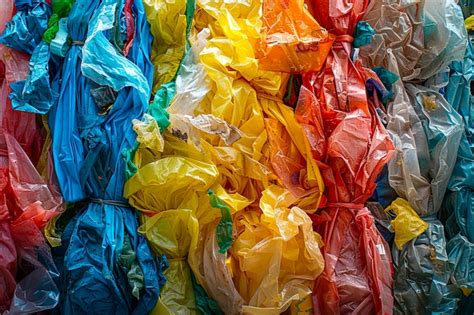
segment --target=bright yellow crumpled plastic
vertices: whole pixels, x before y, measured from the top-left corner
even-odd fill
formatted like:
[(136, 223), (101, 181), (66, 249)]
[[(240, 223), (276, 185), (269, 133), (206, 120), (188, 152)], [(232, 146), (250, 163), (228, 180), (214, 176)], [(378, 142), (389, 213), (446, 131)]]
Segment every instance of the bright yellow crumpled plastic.
[(428, 228), (428, 224), (420, 218), (414, 209), (410, 205), (408, 201), (402, 198), (396, 198), (385, 210), (385, 212), (392, 212), (396, 215), (395, 219), (391, 220), (391, 224), (393, 228), (395, 235), (395, 244), (400, 251), (406, 243), (420, 235)]
[(469, 31), (474, 31), (474, 15), (472, 15), (467, 18), (466, 17), (465, 23), (466, 29), (471, 30)]
[[(167, 280), (154, 312), (186, 313), (196, 311), (195, 297), (187, 267), (191, 268), (196, 280), (217, 303), (225, 314), (275, 314), (285, 311), (293, 304), (299, 304), (310, 295), (314, 280), (323, 271), (324, 263), (320, 251), (321, 241), (319, 235), (312, 230), (312, 222), (307, 213), (313, 213), (318, 208), (324, 187), (318, 167), (312, 156), (302, 129), (296, 121), (293, 109), (283, 104), (282, 100), (289, 74), (261, 70), (254, 51), (260, 37), (262, 1), (198, 0), (190, 43), (204, 46), (197, 51), (195, 66), (186, 59), (176, 81), (176, 97), (170, 102), (170, 125), (160, 140), (156, 123), (151, 119), (136, 123), (135, 128), (140, 144), (132, 160), (139, 170), (126, 183), (124, 193), (132, 206), (144, 213), (140, 230), (146, 237), (156, 255), (165, 254), (171, 261), (171, 266), (165, 273)], [(226, 255), (219, 252), (216, 229), (221, 218), (221, 211), (210, 206), (209, 189), (230, 208), (233, 221), (233, 243)], [(180, 89), (180, 80), (205, 84), (187, 89)]]
[(159, 89), (161, 85), (170, 81), (175, 77), (185, 50), (186, 34), (186, 0), (175, 0), (171, 1), (153, 0), (143, 0), (147, 18), (150, 25), (150, 30), (153, 36), (152, 53), (151, 60), (155, 68), (153, 90), (154, 94)]
[[(213, 164), (204, 162), (206, 158), (190, 144), (186, 143), (168, 133), (164, 133), (164, 146), (161, 153), (151, 142), (142, 142), (133, 159), (139, 170), (125, 183), (124, 194), (131, 205), (146, 215), (141, 216), (142, 224), (138, 231), (145, 235), (155, 255), (166, 255), (170, 263), (169, 268), (165, 270), (164, 274), (167, 280), (161, 291), (160, 298), (152, 314), (161, 314), (165, 313), (174, 314), (189, 313), (193, 314), (197, 313), (191, 277), (191, 271), (187, 262), (187, 256), (189, 251), (196, 247), (199, 227), (195, 210), (202, 204), (209, 204), (207, 191), (215, 181), (218, 175), (217, 169)], [(150, 132), (149, 128), (137, 128), (138, 139), (144, 139), (143, 132)], [(220, 212), (210, 210), (209, 213), (214, 212), (215, 216), (219, 218)], [(153, 120), (148, 121), (153, 126)], [(152, 155), (142, 154), (146, 152)]]

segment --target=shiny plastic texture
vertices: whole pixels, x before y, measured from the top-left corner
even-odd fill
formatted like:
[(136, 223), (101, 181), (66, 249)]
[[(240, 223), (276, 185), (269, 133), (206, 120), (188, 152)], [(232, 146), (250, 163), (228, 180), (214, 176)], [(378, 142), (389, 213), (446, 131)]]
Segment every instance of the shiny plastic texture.
[[(137, 233), (138, 224), (135, 212), (128, 205), (122, 196), (125, 173), (125, 162), (121, 155), (134, 144), (135, 135), (129, 122), (134, 118), (140, 118), (144, 113), (151, 88), (152, 66), (148, 58), (151, 41), (143, 6), (140, 1), (134, 1), (133, 10), (137, 28), (136, 36), (127, 59), (119, 57), (110, 51), (109, 41), (101, 31), (119, 25), (115, 20), (116, 1), (79, 1), (75, 2), (69, 16), (68, 32), (73, 42), (86, 42), (84, 46), (72, 45), (60, 69), (61, 75), (53, 73), (52, 86), (60, 93), (60, 97), (48, 113), (53, 141), (52, 150), (61, 191), (67, 202), (82, 201), (70, 211), (76, 210), (78, 214), (66, 216), (61, 236), (61, 246), (56, 248), (54, 252), (60, 273), (59, 286), (61, 294), (57, 311), (66, 314), (91, 311), (91, 306), (95, 312), (107, 311), (119, 314), (148, 312), (155, 305), (159, 292), (159, 271), (145, 239)], [(119, 79), (111, 65), (120, 63), (127, 73), (140, 73), (130, 80), (145, 80), (145, 86), (121, 83), (137, 87), (120, 89), (111, 107), (105, 109), (97, 107), (90, 90), (97, 89), (98, 82), (114, 84)], [(85, 71), (83, 61), (96, 64), (95, 70), (103, 70), (97, 78), (95, 71)], [(107, 57), (108, 65), (99, 64), (94, 58), (102, 60), (102, 56)], [(91, 42), (95, 43), (91, 51), (88, 50)], [(88, 74), (89, 78), (84, 77), (82, 73)], [(86, 31), (89, 26), (89, 32), (86, 37)]]
[(260, 45), (257, 54), (261, 68), (267, 70), (297, 73), (311, 71), (319, 71), (323, 65), (325, 60), (334, 40), (334, 36), (329, 34), (325, 29), (320, 27), (319, 25), (304, 6), (304, 0), (282, 1), (268, 0), (264, 0), (263, 5), (261, 34), (262, 33)]
[(396, 274), (394, 282), (394, 291), (395, 303), (394, 314), (420, 313), (431, 312), (442, 312), (450, 309), (453, 311), (452, 301), (444, 298), (449, 292), (448, 283), (450, 275), (450, 268), (448, 258), (446, 251), (446, 243), (443, 226), (439, 221), (430, 217), (424, 218), (428, 225), (428, 229), (421, 235), (404, 246), (401, 252), (394, 247), (392, 253)]
[(387, 0), (374, 0), (369, 3), (367, 11), (363, 19), (369, 23), (376, 32), (370, 44), (360, 48), (359, 54), (365, 65), (371, 68), (378, 66), (389, 67), (389, 58), (390, 53), (398, 62), (398, 73), (403, 80), (411, 80), (417, 78), (421, 72), (421, 68), (417, 65), (422, 55), (424, 48), (423, 21), (423, 10), (425, 1), (407, 1), (399, 0), (395, 1)]
[[(133, 161), (139, 168), (126, 184), (125, 194), (136, 208), (146, 213), (145, 221), (155, 223), (148, 226), (146, 235), (160, 255), (160, 235), (166, 236), (181, 232), (160, 229), (159, 217), (170, 211), (189, 209), (197, 220), (198, 232), (195, 245), (184, 241), (182, 252), (189, 255), (187, 259), (197, 281), (226, 314), (281, 312), (310, 294), (313, 281), (322, 270), (323, 263), (319, 248), (319, 236), (312, 231), (311, 221), (305, 211), (314, 212), (319, 202), (323, 186), (316, 163), (309, 156), (301, 127), (297, 124), (293, 110), (280, 102), (287, 76), (279, 73), (260, 70), (255, 56), (256, 44), (260, 39), (257, 26), (261, 17), (261, 2), (231, 3), (224, 1), (199, 1), (196, 9), (194, 34), (191, 39), (192, 53), (185, 58), (176, 80), (176, 95), (168, 108), (170, 125), (163, 134), (164, 142), (163, 152), (159, 152), (159, 146), (147, 147), (142, 143), (136, 152)], [(210, 206), (208, 188), (232, 211), (234, 240), (226, 255), (219, 253), (218, 226), (222, 218), (220, 210)], [(198, 294), (183, 290), (167, 293), (168, 305), (170, 300), (180, 301), (197, 300)], [(150, 128), (140, 128), (155, 139), (159, 139), (157, 125), (150, 124)], [(169, 286), (176, 287), (173, 283), (190, 283), (188, 279), (169, 277)], [(184, 305), (191, 313), (196, 311), (191, 302)], [(270, 270), (267, 275), (256, 270)], [(289, 168), (280, 161), (289, 161)], [(269, 185), (270, 178), (276, 185)]]
[[(355, 108), (348, 112), (339, 111), (343, 115), (334, 115), (329, 105), (325, 106), (306, 88), (302, 86), (297, 109), (297, 116), (306, 131), (306, 135), (312, 145), (314, 157), (318, 160), (327, 189), (328, 204), (324, 210), (313, 217), (316, 231), (321, 234), (325, 243), (323, 250), (325, 261), (325, 271), (316, 281), (313, 292), (313, 305), (315, 314), (345, 314), (354, 312), (383, 314), (389, 313), (392, 305), (392, 269), (388, 246), (376, 229), (372, 215), (363, 204), (376, 187), (374, 181), (384, 164), (388, 160), (393, 149), (392, 144), (376, 116), (370, 116), (369, 103), (359, 103), (362, 108)], [(350, 144), (351, 152), (343, 149)], [(355, 138), (360, 149), (356, 151)], [(349, 126), (358, 125), (356, 129)], [(369, 150), (365, 149), (370, 142)], [(357, 169), (365, 170), (359, 173)]]
[(395, 235), (395, 244), (398, 250), (402, 250), (404, 245), (424, 232), (428, 228), (428, 224), (421, 219), (407, 201), (401, 198), (397, 198), (393, 203), (384, 210), (387, 212), (392, 212), (395, 214), (395, 218), (391, 221), (391, 225), (394, 231)]
[[(16, 0), (15, 3), (16, 14), (12, 18), (6, 25), (5, 28), (0, 36), (0, 44), (2, 44), (17, 50), (31, 55), (35, 47), (40, 43), (43, 32), (47, 29), (48, 20), (51, 14), (51, 7), (45, 0), (32, 0), (30, 1)], [(2, 3), (2, 10), (3, 8), (3, 1)]]
[[(387, 245), (375, 226), (373, 217), (364, 205), (375, 189), (375, 180), (392, 153), (393, 145), (375, 110), (379, 103), (379, 92), (387, 92), (375, 73), (361, 66), (360, 62), (351, 60), (353, 33), (367, 6), (368, 1), (308, 1), (313, 14), (318, 22), (330, 32), (337, 35), (336, 39), (323, 68), (319, 73), (305, 73), (296, 110), (298, 121), (302, 124), (312, 152), (313, 158), (317, 160), (325, 183), (327, 202), (324, 210), (313, 217), (315, 230), (321, 234), (324, 242), (323, 252), (325, 260), (325, 270), (315, 283), (312, 295), (313, 299), (314, 314), (390, 313), (392, 308), (392, 264)], [(366, 91), (366, 84), (376, 88), (371, 91), (372, 99)]]
[[(54, 281), (58, 278), (58, 273), (42, 231), (49, 220), (58, 215), (61, 210), (62, 199), (55, 188), (42, 178), (34, 166), (39, 162), (43, 143), (43, 136), (34, 114), (14, 111), (8, 96), (13, 81), (24, 80), (28, 71), (28, 55), (0, 45), (0, 165), (0, 301), (0, 314), (18, 314), (39, 312), (52, 309), (58, 304), (59, 291)], [(0, 16), (2, 28), (12, 17), (14, 5), (12, 1), (3, 1)], [(17, 45), (24, 44), (18, 41)], [(25, 15), (24, 18), (32, 18)]]

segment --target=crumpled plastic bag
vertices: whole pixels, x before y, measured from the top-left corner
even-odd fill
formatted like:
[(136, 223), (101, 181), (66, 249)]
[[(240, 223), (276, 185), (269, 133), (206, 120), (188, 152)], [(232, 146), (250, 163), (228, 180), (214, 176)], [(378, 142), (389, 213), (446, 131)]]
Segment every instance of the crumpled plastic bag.
[(415, 239), (406, 244), (401, 251), (397, 250), (394, 246), (392, 254), (396, 273), (394, 281), (395, 314), (419, 313), (432, 312), (443, 312), (446, 308), (452, 312), (455, 308), (450, 299), (445, 299), (449, 289), (447, 285), (450, 277), (450, 268), (448, 258), (446, 251), (446, 243), (443, 226), (438, 220), (430, 217), (423, 218), (428, 224), (428, 228), (425, 232)]
[(378, 66), (389, 67), (390, 59), (390, 55), (397, 60), (398, 70), (397, 72), (403, 80), (411, 80), (417, 78), (421, 72), (418, 62), (422, 57), (424, 46), (423, 21), (423, 12), (425, 1), (408, 1), (372, 0), (369, 4), (363, 20), (368, 22), (375, 30), (375, 34), (369, 44), (360, 48), (359, 55), (365, 65), (371, 68)]
[(371, 2), (363, 19), (375, 29), (376, 33), (370, 45), (361, 48), (360, 55), (366, 65), (371, 67), (380, 66), (388, 67), (389, 62), (387, 54), (392, 54), (397, 61), (400, 77), (406, 81), (411, 80), (416, 81), (425, 80), (436, 74), (447, 67), (453, 61), (462, 59), (466, 45), (466, 31), (462, 24), (462, 12), (455, 0), (403, 1), (376, 0)]
[(392, 311), (392, 267), (387, 245), (375, 227), (373, 217), (364, 205), (375, 189), (375, 180), (393, 152), (393, 146), (375, 110), (380, 107), (380, 97), (387, 92), (375, 73), (363, 67), (359, 61), (351, 61), (354, 29), (367, 8), (367, 1), (354, 1), (350, 3), (343, 1), (308, 1), (310, 8), (318, 23), (337, 36), (323, 68), (320, 72), (304, 74), (296, 111), (298, 122), (302, 124), (307, 139), (310, 144), (313, 157), (317, 161), (325, 183), (327, 203), (322, 211), (313, 216), (315, 230), (321, 234), (324, 242), (325, 271), (316, 281), (312, 295), (315, 314), (331, 314), (361, 312), (382, 314)]
[(40, 42), (34, 49), (29, 63), (30, 67), (28, 75), (26, 79), (11, 84), (12, 91), (10, 97), (14, 110), (23, 111), (40, 114), (45, 114), (49, 111), (53, 104), (57, 99), (57, 92), (53, 90), (50, 85), (49, 66), (49, 62), (51, 55), (49, 45), (44, 42)]
[(451, 281), (459, 288), (463, 289), (474, 290), (474, 243), (461, 234), (458, 234), (448, 241), (446, 249), (448, 256), (449, 262), (451, 265), (452, 270)]
[(398, 250), (402, 250), (404, 245), (424, 232), (428, 228), (428, 224), (421, 219), (407, 201), (401, 198), (398, 198), (390, 204), (385, 210), (385, 212), (392, 212), (395, 214), (395, 218), (391, 221), (391, 225), (393, 229), (395, 234), (395, 238), (394, 242), (398, 249)]
[[(352, 106), (358, 105), (361, 107), (332, 118), (330, 105), (324, 106), (306, 87), (302, 87), (296, 111), (298, 120), (302, 125), (311, 144), (313, 154), (319, 162), (320, 167), (326, 186), (328, 203), (323, 211), (314, 215), (313, 220), (316, 231), (321, 234), (325, 243), (323, 250), (325, 261), (325, 269), (322, 275), (316, 280), (313, 292), (313, 305), (315, 314), (333, 314), (358, 312), (383, 314), (391, 309), (392, 267), (389, 248), (375, 227), (373, 217), (363, 204), (375, 188), (375, 178), (391, 155), (392, 145), (376, 116), (370, 116), (370, 104), (351, 102)], [(364, 169), (363, 173), (358, 173), (356, 169)], [(367, 143), (371, 143), (370, 148), (366, 149)], [(358, 126), (355, 130), (349, 126)], [(367, 271), (361, 275), (361, 270)], [(349, 153), (347, 147), (352, 148)]]
[[(390, 185), (400, 197), (406, 199), (422, 218), (427, 215), (437, 213), (440, 207), (455, 163), (455, 159), (462, 133), (461, 117), (441, 95), (435, 91), (418, 85), (406, 84), (404, 89), (403, 83), (397, 82), (395, 86), (395, 101), (389, 105), (388, 112), (389, 119), (387, 129), (391, 136), (397, 149), (389, 164), (389, 179)], [(389, 71), (395, 70), (389, 67)]]
[(463, 23), (463, 17), (461, 9), (456, 0), (432, 0), (424, 2), (423, 15), (424, 50), (422, 55), (418, 62), (418, 66), (422, 69), (418, 79), (424, 80), (429, 78), (448, 66), (454, 61), (463, 59), (467, 43), (466, 39), (467, 35), (466, 29)]
[[(139, 0), (132, 7), (137, 29), (128, 58), (122, 57), (117, 58), (130, 74), (139, 71), (146, 87), (122, 89), (112, 96), (112, 104), (98, 104), (93, 95), (107, 92), (109, 88), (98, 85), (117, 82), (118, 76), (110, 65), (100, 68), (103, 72), (87, 72), (88, 79), (81, 74), (82, 60), (96, 64), (95, 58), (109, 57), (108, 61), (114, 65), (117, 52), (111, 53), (108, 45), (96, 45), (89, 51), (90, 45), (81, 46), (76, 43), (105, 40), (102, 30), (111, 28), (111, 23), (120, 28), (120, 23), (114, 24), (117, 11), (109, 12), (105, 8), (115, 10), (117, 2), (113, 0), (103, 2), (77, 0), (69, 14), (68, 31), (73, 43), (62, 62), (59, 74), (52, 70), (52, 88), (60, 92), (60, 97), (48, 113), (52, 137), (52, 151), (61, 191), (66, 201), (72, 203), (78, 202), (62, 217), (55, 222), (61, 222), (61, 246), (54, 248), (54, 256), (60, 272), (60, 278), (57, 283), (60, 290), (60, 302), (57, 311), (66, 314), (86, 311), (93, 307), (94, 312), (145, 313), (152, 309), (158, 297), (161, 279), (159, 270), (144, 237), (137, 233), (138, 221), (135, 213), (121, 196), (125, 179), (125, 161), (122, 157), (122, 152), (131, 149), (136, 138), (130, 121), (135, 118), (141, 118), (147, 105), (149, 96), (143, 93), (151, 90), (152, 66), (148, 58), (151, 41), (143, 6)], [(56, 230), (48, 233), (57, 240)], [(102, 55), (98, 51), (99, 47), (106, 52)], [(131, 81), (141, 79), (136, 75)], [(88, 25), (90, 33), (86, 36)], [(114, 32), (107, 32), (108, 37)], [(133, 84), (121, 82), (128, 86)]]
[(335, 37), (319, 26), (319, 25), (304, 6), (304, 0), (285, 1), (265, 0), (263, 2), (262, 22), (260, 46), (257, 51), (261, 68), (267, 70), (297, 73), (311, 71), (319, 71), (323, 65)]
[(189, 46), (187, 40), (190, 34), (195, 8), (195, 0), (181, 0), (169, 2), (162, 2), (154, 0), (145, 1), (147, 16), (149, 22), (151, 26), (151, 32), (154, 38), (152, 48), (152, 60), (155, 70), (153, 89), (154, 96), (152, 104), (148, 107), (147, 111), (157, 122), (162, 132), (169, 126), (169, 115), (166, 109), (169, 105), (175, 94), (176, 89), (175, 80), (182, 60), (187, 53)]
[[(0, 43), (7, 46), (25, 53), (31, 54), (35, 48), (41, 41), (43, 32), (47, 29), (48, 21), (51, 14), (51, 7), (45, 0), (36, 0), (26, 1), (16, 0), (15, 3), (16, 14), (12, 17), (11, 21), (6, 24), (5, 28), (0, 36)], [(4, 5), (2, 1), (2, 10)]]
[[(263, 212), (253, 211), (238, 211), (234, 216), (236, 235), (233, 245), (229, 251), (230, 257), (219, 253), (214, 229), (201, 228), (197, 251), (190, 254), (193, 270), (207, 292), (217, 300), (225, 314), (257, 314), (280, 313), (288, 308), (292, 302), (298, 302), (311, 293), (310, 284), (322, 272), (323, 262), (319, 249), (320, 237), (312, 231), (312, 222), (304, 211), (290, 205), (296, 200), (289, 192), (278, 186), (271, 186), (264, 191), (259, 205)], [(236, 203), (229, 203), (234, 211), (242, 207), (235, 207)], [(261, 270), (268, 270), (263, 274)], [(220, 283), (219, 287), (214, 285)]]
[(195, 298), (193, 289), (190, 269), (187, 256), (189, 252), (195, 250), (198, 241), (199, 225), (196, 210), (199, 206), (203, 206), (216, 216), (220, 211), (210, 210), (210, 202), (207, 192), (218, 176), (217, 168), (212, 164), (206, 161), (203, 156), (192, 144), (187, 144), (166, 132), (164, 135), (165, 143), (163, 150), (157, 150), (142, 143), (134, 157), (134, 162), (139, 170), (125, 183), (124, 196), (129, 199), (130, 204), (144, 214), (141, 219), (143, 223), (139, 231), (145, 235), (150, 243), (155, 255), (166, 255), (170, 264), (169, 268), (164, 273), (167, 281), (162, 290), (160, 299), (153, 312), (159, 314), (165, 309), (172, 314), (179, 312), (197, 313)]
[(15, 111), (12, 107), (11, 102), (8, 96), (10, 92), (10, 86), (13, 82), (25, 79), (28, 71), (28, 55), (13, 50), (0, 44), (0, 104), (2, 104), (2, 109), (0, 112), (0, 122), (3, 130), (14, 137), (22, 147), (34, 165), (38, 164), (43, 144), (43, 137), (40, 131), (40, 127), (37, 122), (35, 115), (30, 113)]
[[(196, 312), (188, 300), (207, 303), (210, 308), (216, 302), (224, 313), (256, 313), (281, 312), (310, 294), (312, 283), (323, 267), (317, 236), (312, 230), (311, 221), (306, 212), (314, 212), (321, 197), (322, 181), (315, 163), (311, 158), (301, 127), (297, 124), (293, 110), (282, 103), (281, 99), (285, 89), (287, 75), (260, 70), (255, 55), (256, 44), (260, 37), (256, 27), (261, 17), (261, 2), (241, 3), (229, 3), (225, 1), (199, 1), (195, 18), (196, 29), (190, 41), (192, 48), (184, 59), (176, 80), (176, 96), (169, 100), (169, 124), (163, 134), (164, 144), (162, 153), (158, 146), (148, 147), (144, 142), (139, 145), (131, 161), (139, 168), (126, 184), (125, 194), (133, 205), (152, 219), (168, 211), (189, 209), (197, 219), (199, 226), (197, 248), (187, 247), (188, 242), (183, 242), (185, 252), (189, 251), (187, 260), (199, 284), (213, 300), (199, 298), (202, 292), (195, 285), (194, 298), (188, 291), (180, 290), (178, 294), (166, 298), (166, 305), (177, 309), (179, 305), (170, 301), (182, 301), (181, 311)], [(208, 194), (209, 187), (232, 213), (234, 240), (227, 253), (233, 257), (226, 260), (226, 255), (220, 253), (229, 243), (220, 241), (228, 238), (228, 233), (219, 233), (219, 224), (224, 218), (220, 210), (212, 207)], [(271, 150), (299, 160), (298, 168), (273, 172), (270, 164)], [(239, 269), (239, 261), (247, 263), (245, 252), (255, 252), (248, 264), (258, 264), (272, 271), (272, 276), (264, 279), (261, 273), (252, 273)], [(205, 117), (238, 132), (241, 138), (236, 139), (220, 132), (221, 128), (207, 128), (199, 123), (199, 117)], [(157, 126), (162, 127), (155, 115), (156, 125), (152, 123), (136, 131), (146, 130), (147, 139), (159, 139)], [(147, 234), (153, 243), (159, 239), (160, 230), (150, 225)], [(253, 226), (261, 231), (261, 239), (246, 241), (247, 237), (252, 235)], [(260, 251), (261, 246), (275, 253), (274, 260), (267, 260), (265, 252)], [(186, 285), (190, 280), (171, 277), (168, 282), (171, 287), (175, 281)], [(278, 133), (271, 140), (267, 134), (267, 126), (271, 126)], [(280, 195), (288, 199), (280, 209), (271, 205), (279, 203)], [(238, 238), (239, 252), (234, 252), (238, 235), (245, 230), (247, 236)], [(271, 194), (268, 188), (271, 179), (275, 183)], [(288, 140), (283, 144), (278, 137), (281, 133)], [(263, 201), (260, 196), (265, 190), (268, 200)], [(286, 256), (282, 246), (291, 248)], [(294, 217), (296, 222), (292, 223), (288, 216)]]
[(59, 291), (54, 281), (59, 275), (52, 258), (50, 250), (42, 234), (41, 230), (51, 218), (59, 214), (62, 202), (61, 197), (50, 190), (48, 184), (44, 182), (15, 138), (3, 131), (0, 137), (1, 190), (0, 201), (0, 229), (1, 233), (0, 250), (2, 254), (0, 258), (0, 283), (3, 289), (0, 293), (0, 311), (13, 314), (28, 312), (37, 312), (54, 308), (59, 303)]

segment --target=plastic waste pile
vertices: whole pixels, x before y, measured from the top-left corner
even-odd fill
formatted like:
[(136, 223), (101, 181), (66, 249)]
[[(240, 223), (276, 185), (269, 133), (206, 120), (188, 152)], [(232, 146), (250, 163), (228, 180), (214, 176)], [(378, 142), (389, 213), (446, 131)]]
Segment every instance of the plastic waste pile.
[(474, 314), (474, 2), (467, 0), (0, 0), (0, 314), (363, 314)]

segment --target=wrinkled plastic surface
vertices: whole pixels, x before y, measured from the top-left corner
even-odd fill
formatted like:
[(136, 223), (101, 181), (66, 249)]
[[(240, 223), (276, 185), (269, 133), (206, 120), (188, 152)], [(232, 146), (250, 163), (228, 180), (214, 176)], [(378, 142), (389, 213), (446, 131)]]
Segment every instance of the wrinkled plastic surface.
[[(12, 18), (5, 26), (5, 28), (0, 36), (0, 44), (2, 44), (28, 54), (31, 54), (35, 48), (40, 42), (43, 34), (47, 27), (49, 17), (51, 14), (51, 7), (45, 0), (20, 1), (15, 2), (16, 13)], [(2, 1), (2, 10), (4, 5)]]
[(10, 98), (12, 102), (12, 105), (15, 110), (23, 111), (40, 114), (46, 114), (53, 104), (57, 97), (56, 92), (51, 89), (49, 71), (49, 60), (51, 56), (49, 45), (44, 42), (40, 42), (33, 51), (29, 64), (29, 72), (26, 80), (16, 82), (11, 85), (12, 91)]
[[(313, 14), (318, 22), (330, 32), (338, 35), (321, 72), (305, 74), (296, 110), (298, 121), (302, 124), (314, 158), (318, 161), (325, 184), (328, 203), (323, 211), (314, 216), (315, 228), (322, 236), (325, 243), (323, 250), (325, 261), (325, 269), (322, 275), (316, 280), (313, 292), (314, 314), (346, 314), (355, 312), (384, 314), (392, 311), (392, 267), (388, 247), (376, 228), (371, 214), (363, 205), (375, 189), (375, 180), (390, 157), (394, 147), (374, 110), (379, 104), (379, 92), (386, 93), (383, 85), (374, 73), (351, 60), (352, 38), (355, 28), (366, 9), (367, 1), (355, 1), (350, 4), (344, 1), (309, 1)], [(372, 86), (371, 99), (366, 91), (366, 84)]]
[(28, 71), (28, 55), (15, 51), (0, 44), (0, 104), (2, 104), (2, 109), (0, 112), (0, 120), (3, 131), (15, 137), (35, 166), (39, 160), (43, 143), (43, 138), (34, 114), (22, 112), (14, 111), (9, 98), (10, 86), (13, 82), (25, 79)]
[(369, 23), (376, 32), (370, 44), (360, 49), (360, 55), (365, 65), (369, 67), (381, 66), (388, 68), (390, 63), (388, 54), (391, 54), (397, 61), (399, 74), (403, 80), (410, 80), (420, 76), (421, 69), (417, 64), (422, 55), (424, 47), (423, 24), (423, 15), (424, 1), (399, 1), (375, 0), (370, 2), (366, 13), (363, 19)]
[[(169, 211), (189, 209), (197, 220), (199, 229), (196, 245), (186, 248), (187, 241), (183, 243), (183, 251), (198, 283), (226, 314), (280, 312), (289, 308), (291, 303), (299, 301), (310, 294), (313, 281), (321, 271), (323, 264), (319, 248), (318, 235), (313, 232), (311, 221), (305, 211), (314, 212), (320, 199), (323, 186), (315, 161), (310, 158), (301, 128), (296, 121), (293, 110), (280, 101), (288, 76), (259, 69), (255, 56), (256, 44), (260, 39), (257, 26), (261, 17), (261, 4), (258, 0), (246, 3), (229, 3), (225, 1), (199, 1), (195, 17), (196, 32), (190, 39), (192, 49), (183, 62), (176, 79), (176, 97), (169, 101), (169, 126), (165, 125), (163, 153), (153, 142), (142, 142), (132, 159), (138, 170), (126, 184), (125, 194), (133, 205), (150, 216), (155, 213), (147, 222)], [(211, 206), (207, 193), (209, 188), (231, 210), (234, 240), (226, 255), (219, 253), (218, 227), (222, 217), (221, 211)], [(159, 248), (160, 234), (167, 235), (182, 232), (159, 229), (160, 223), (157, 219), (154, 226), (149, 226), (147, 237)], [(150, 122), (149, 128), (136, 129), (140, 133), (146, 129), (144, 139), (155, 139), (155, 143), (161, 143), (158, 127), (163, 127), (153, 114), (157, 124)], [(192, 296), (183, 289), (169, 296), (167, 306), (173, 300), (186, 300), (204, 301), (197, 292)], [(191, 280), (171, 277), (168, 282), (171, 287), (175, 281), (187, 285)], [(187, 301), (185, 305), (190, 313), (197, 311)], [(270, 178), (278, 185), (267, 187)], [(290, 168), (283, 164), (282, 160), (292, 162)], [(269, 275), (262, 273), (256, 270), (269, 270)]]
[[(91, 307), (97, 312), (104, 311), (118, 313), (147, 312), (155, 305), (159, 291), (159, 271), (145, 239), (137, 233), (137, 218), (133, 210), (128, 207), (122, 197), (125, 169), (122, 151), (131, 148), (135, 140), (132, 125), (124, 122), (141, 117), (146, 107), (151, 87), (152, 66), (148, 59), (151, 41), (141, 2), (135, 2), (133, 8), (137, 26), (137, 32), (127, 60), (123, 57), (113, 59), (116, 55), (110, 51), (110, 44), (101, 30), (110, 28), (115, 19), (116, 1), (76, 1), (69, 16), (68, 31), (73, 41), (94, 42), (94, 47), (89, 51), (90, 45), (72, 45), (62, 65), (60, 81), (59, 74), (53, 72), (52, 87), (60, 92), (60, 97), (48, 113), (53, 141), (52, 150), (61, 192), (67, 202), (76, 202), (89, 197), (99, 201), (86, 200), (75, 208), (78, 213), (65, 223), (61, 236), (61, 246), (55, 249), (54, 253), (61, 275), (58, 282), (61, 294), (58, 312), (65, 314), (89, 311)], [(90, 92), (100, 84), (113, 84), (119, 79), (110, 64), (120, 63), (124, 71), (131, 74), (140, 73), (130, 80), (144, 80), (144, 87), (123, 82), (121, 83), (135, 88), (121, 89), (113, 105), (102, 115), (102, 109), (97, 107)], [(84, 71), (82, 61), (97, 64), (96, 70), (103, 70), (97, 78), (95, 71)], [(97, 60), (107, 60), (111, 63), (101, 68)], [(86, 79), (81, 72), (91, 76)], [(87, 26), (90, 32), (86, 36)]]
[[(455, 111), (442, 95), (430, 89), (417, 85), (407, 84), (406, 88), (409, 98), (399, 102), (395, 100), (389, 111), (392, 116), (387, 128), (392, 136), (396, 147), (400, 149), (389, 163), (389, 176), (390, 184), (397, 192), (400, 197), (406, 198), (421, 217), (438, 212), (454, 166), (458, 149), (462, 134), (462, 123), (460, 115)], [(403, 97), (404, 91), (400, 90), (399, 96)], [(401, 124), (407, 121), (411, 124)]]
[[(301, 91), (297, 111), (298, 119), (306, 130), (306, 135), (312, 144), (313, 154), (323, 164), (322, 173), (327, 189), (327, 196), (329, 203), (334, 203), (313, 218), (316, 230), (321, 234), (325, 243), (323, 250), (325, 261), (325, 269), (322, 275), (316, 280), (313, 292), (313, 305), (315, 314), (333, 314), (358, 312), (384, 314), (391, 311), (392, 269), (388, 246), (375, 228), (373, 217), (363, 204), (375, 188), (375, 178), (391, 154), (392, 144), (375, 116), (369, 116), (369, 103), (359, 103), (362, 108), (355, 108), (331, 120), (331, 107), (326, 107), (304, 86)], [(361, 166), (364, 171), (359, 174), (356, 169)], [(350, 144), (351, 152), (343, 149)], [(367, 143), (372, 144), (366, 152)], [(355, 129), (349, 127), (356, 125), (360, 126)]]
[[(0, 155), (0, 288), (0, 313), (5, 314), (34, 313), (52, 309), (58, 304), (59, 291), (54, 281), (59, 275), (52, 258), (50, 250), (41, 231), (50, 219), (58, 215), (61, 210), (62, 199), (54, 188), (40, 176), (34, 165), (39, 162), (43, 143), (43, 136), (34, 114), (14, 111), (8, 96), (12, 82), (25, 79), (28, 71), (28, 55), (0, 45)], [(2, 32), (6, 22), (11, 19), (13, 11), (13, 1), (3, 1), (0, 13)], [(4, 36), (14, 36), (12, 23)], [(26, 12), (19, 12), (26, 19), (35, 20)], [(15, 47), (22, 46), (25, 42), (17, 41)]]
[(393, 212), (396, 217), (391, 221), (391, 225), (394, 231), (395, 235), (395, 244), (398, 250), (402, 250), (404, 245), (424, 232), (428, 228), (428, 224), (421, 219), (407, 201), (401, 198), (397, 198), (393, 203), (384, 210), (387, 212)]
[(453, 311), (455, 307), (449, 299), (443, 299), (448, 292), (448, 284), (450, 273), (448, 258), (446, 251), (446, 243), (443, 226), (438, 220), (430, 218), (423, 219), (428, 223), (428, 228), (422, 235), (411, 241), (400, 251), (393, 249), (393, 257), (396, 274), (394, 281), (395, 314), (405, 314), (413, 312), (419, 313), (430, 312), (443, 312), (443, 310)]
[(297, 73), (311, 71), (319, 71), (323, 65), (325, 60), (334, 40), (334, 36), (329, 34), (325, 29), (320, 27), (319, 25), (304, 6), (304, 0), (285, 1), (263, 0), (262, 25), (261, 31), (262, 38), (258, 52), (259, 62), (261, 68), (267, 70)]
[(59, 298), (59, 292), (54, 282), (58, 276), (58, 272), (53, 262), (50, 250), (42, 234), (41, 230), (51, 218), (57, 215), (61, 209), (62, 200), (42, 179), (15, 138), (7, 133), (2, 132), (0, 140), (1, 150), (1, 169), (0, 224), (1, 235), (0, 248), (2, 254), (0, 260), (0, 282), (3, 288), (0, 294), (0, 311), (9, 311), (13, 314), (20, 312), (37, 312), (50, 309), (57, 305)]

